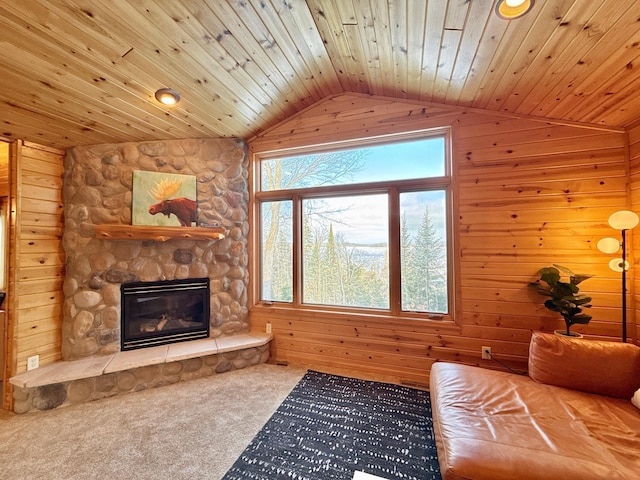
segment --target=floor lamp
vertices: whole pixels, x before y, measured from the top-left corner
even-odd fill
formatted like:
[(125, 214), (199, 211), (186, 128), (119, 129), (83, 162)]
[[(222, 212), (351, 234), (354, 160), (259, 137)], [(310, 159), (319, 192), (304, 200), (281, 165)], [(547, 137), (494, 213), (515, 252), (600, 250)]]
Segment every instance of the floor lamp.
[(639, 219), (638, 215), (631, 211), (623, 210), (614, 213), (608, 218), (609, 225), (613, 228), (621, 231), (621, 242), (614, 238), (609, 237), (601, 239), (597, 245), (598, 249), (604, 253), (611, 254), (622, 250), (622, 258), (615, 258), (609, 262), (609, 266), (613, 271), (621, 272), (622, 286), (622, 341), (626, 343), (627, 335), (627, 326), (626, 317), (627, 313), (626, 302), (626, 272), (630, 266), (627, 257), (626, 232), (634, 228), (638, 225)]

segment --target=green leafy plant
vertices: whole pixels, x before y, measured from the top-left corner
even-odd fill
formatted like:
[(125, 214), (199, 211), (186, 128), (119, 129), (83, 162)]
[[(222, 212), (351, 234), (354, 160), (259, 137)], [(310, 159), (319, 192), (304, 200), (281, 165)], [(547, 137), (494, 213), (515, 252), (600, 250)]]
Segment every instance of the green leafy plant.
[[(544, 302), (544, 306), (549, 310), (560, 313), (564, 319), (566, 326), (566, 335), (572, 336), (570, 329), (573, 324), (588, 324), (593, 317), (581, 312), (585, 308), (591, 308), (591, 297), (579, 293), (580, 287), (577, 285), (593, 276), (586, 274), (575, 274), (569, 269), (560, 265), (553, 264), (553, 266), (541, 268), (537, 273), (540, 277), (537, 281), (529, 284), (530, 287), (536, 288), (538, 293), (549, 298)], [(562, 274), (568, 276), (568, 282), (562, 280)]]

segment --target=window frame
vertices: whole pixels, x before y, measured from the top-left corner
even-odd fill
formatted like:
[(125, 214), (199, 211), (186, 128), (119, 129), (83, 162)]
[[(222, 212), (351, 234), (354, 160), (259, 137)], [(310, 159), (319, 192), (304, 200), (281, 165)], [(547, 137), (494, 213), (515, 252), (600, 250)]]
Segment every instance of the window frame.
[[(252, 245), (250, 301), (250, 307), (276, 307), (287, 310), (315, 311), (341, 315), (353, 313), (373, 317), (453, 322), (457, 306), (456, 300), (459, 282), (454, 260), (457, 249), (454, 232), (455, 205), (453, 191), (454, 185), (451, 126), (372, 137), (366, 137), (324, 144), (318, 144), (266, 151), (257, 151), (253, 153), (250, 171), (253, 192), (250, 196), (250, 212), (252, 221), (250, 241)], [(389, 309), (311, 304), (302, 302), (303, 273), (302, 266), (302, 199), (323, 198), (333, 196), (364, 195), (386, 193), (389, 201)], [(288, 190), (261, 191), (262, 172), (260, 164), (263, 160), (353, 148), (364, 148), (371, 146), (423, 139), (430, 137), (444, 137), (445, 169), (444, 175), (440, 177), (300, 188)], [(444, 314), (402, 310), (401, 299), (400, 224), (399, 205), (401, 193), (443, 189), (445, 193), (447, 223), (446, 227), (448, 287), (448, 313)], [(292, 222), (293, 260), (292, 265), (292, 302), (261, 300), (262, 278), (262, 240), (261, 203), (267, 201), (292, 201)]]

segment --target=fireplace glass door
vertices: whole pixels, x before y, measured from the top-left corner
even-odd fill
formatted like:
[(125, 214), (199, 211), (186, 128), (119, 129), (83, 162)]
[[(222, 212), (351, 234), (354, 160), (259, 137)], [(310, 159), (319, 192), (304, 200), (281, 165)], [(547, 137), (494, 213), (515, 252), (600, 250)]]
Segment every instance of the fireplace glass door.
[(180, 280), (126, 283), (121, 285), (121, 351), (129, 350), (209, 337), (210, 329), (210, 314), (209, 305), (210, 293), (209, 278), (197, 278)]

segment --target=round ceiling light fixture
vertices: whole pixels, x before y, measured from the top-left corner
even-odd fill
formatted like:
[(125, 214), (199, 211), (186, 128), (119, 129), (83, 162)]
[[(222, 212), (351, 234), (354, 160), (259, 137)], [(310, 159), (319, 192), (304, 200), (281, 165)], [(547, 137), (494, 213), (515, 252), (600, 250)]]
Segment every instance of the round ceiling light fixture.
[(521, 17), (531, 10), (536, 0), (498, 0), (495, 9), (496, 14), (502, 19), (509, 20)]
[(156, 100), (165, 105), (174, 105), (178, 103), (180, 99), (180, 94), (176, 91), (170, 88), (161, 88), (155, 92), (155, 96)]

